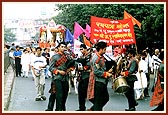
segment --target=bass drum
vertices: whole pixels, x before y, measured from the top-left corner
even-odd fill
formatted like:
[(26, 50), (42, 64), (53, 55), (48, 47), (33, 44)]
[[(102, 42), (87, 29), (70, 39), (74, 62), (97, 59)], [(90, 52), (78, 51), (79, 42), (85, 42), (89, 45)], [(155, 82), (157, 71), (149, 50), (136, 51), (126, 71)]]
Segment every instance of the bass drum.
[(126, 81), (125, 77), (121, 76), (120, 76), (116, 78), (115, 78), (113, 82), (113, 86), (114, 92), (119, 93), (123, 93), (127, 92), (130, 87), (129, 86)]

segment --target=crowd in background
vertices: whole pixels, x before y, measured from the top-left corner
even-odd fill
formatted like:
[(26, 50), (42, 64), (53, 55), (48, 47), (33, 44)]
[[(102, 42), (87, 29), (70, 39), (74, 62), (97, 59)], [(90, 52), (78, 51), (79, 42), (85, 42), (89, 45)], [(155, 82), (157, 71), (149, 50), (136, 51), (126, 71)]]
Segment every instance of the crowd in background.
[[(138, 67), (137, 65), (136, 75), (137, 81), (136, 79), (133, 85), (132, 83), (132, 87), (135, 92), (135, 100), (140, 100), (144, 98), (145, 97), (149, 97), (149, 89), (150, 84), (152, 84), (152, 88), (153, 92), (154, 92), (156, 85), (157, 87), (158, 75), (158, 71), (160, 75), (161, 72), (162, 74), (162, 83), (163, 81), (163, 74), (160, 69), (160, 65), (163, 64), (164, 56), (162, 56), (164, 53), (164, 49), (155, 49), (151, 55), (148, 48), (146, 48), (138, 54), (134, 53), (136, 54), (132, 57), (136, 60)], [(21, 50), (19, 45), (15, 46), (15, 44), (11, 44), (13, 45), (9, 48), (9, 55), (11, 64), (14, 71), (15, 71), (16, 77), (23, 77), (27, 78), (31, 76), (29, 76), (29, 72), (31, 72), (33, 76), (32, 79), (35, 80), (35, 81), (35, 85), (37, 90), (37, 94), (36, 101), (40, 100), (42, 98), (42, 100), (46, 100), (46, 97), (43, 97), (38, 98), (40, 89), (37, 89), (41, 86), (37, 86), (37, 80), (36, 80), (35, 79), (37, 75), (37, 73), (33, 72), (36, 65), (33, 64), (34, 59), (37, 55), (37, 50), (39, 48), (40, 52), (40, 54), (45, 60), (46, 65), (42, 68), (44, 68), (43, 74), (44, 72), (44, 79), (52, 78), (52, 71), (49, 71), (51, 60), (53, 56), (59, 52), (58, 48), (54, 47), (50, 48), (50, 47), (42, 49), (43, 48), (41, 48), (27, 47)], [(124, 49), (124, 52), (118, 52), (116, 57), (116, 64), (119, 60), (119, 58), (126, 59), (127, 62), (130, 63), (129, 56), (127, 53), (127, 49)], [(80, 93), (83, 86), (82, 87), (79, 83), (79, 90), (78, 88), (79, 94), (79, 101), (85, 101), (80, 99), (83, 98), (83, 96), (87, 94)], [(139, 104), (135, 102), (135, 103), (133, 107), (129, 107), (128, 111), (134, 111), (136, 106)], [(81, 103), (84, 104), (84, 102), (80, 102), (79, 105), (79, 110), (84, 110), (86, 109), (84, 105), (80, 105)], [(154, 81), (150, 83), (150, 74), (154, 74)], [(157, 110), (163, 110), (163, 106), (163, 102), (161, 102), (157, 105), (162, 105), (159, 109), (154, 109)], [(85, 46), (81, 46), (81, 51), (87, 49)], [(88, 87), (89, 79), (89, 75), (85, 75), (88, 76), (88, 77), (86, 81)], [(102, 110), (101, 108), (99, 109), (99, 107), (95, 107), (95, 110)], [(121, 72), (121, 76), (122, 74), (123, 76), (127, 74), (125, 71), (125, 73)], [(7, 50), (6, 46), (5, 48), (4, 46), (4, 50)], [(131, 104), (130, 100), (127, 101)], [(87, 90), (87, 87), (84, 88)], [(116, 50), (116, 52), (118, 51), (120, 50)], [(45, 84), (45, 83), (46, 82), (42, 83)], [(96, 98), (99, 99), (99, 98), (100, 97)], [(89, 109), (92, 110), (92, 108)], [(81, 57), (76, 57), (79, 58)]]

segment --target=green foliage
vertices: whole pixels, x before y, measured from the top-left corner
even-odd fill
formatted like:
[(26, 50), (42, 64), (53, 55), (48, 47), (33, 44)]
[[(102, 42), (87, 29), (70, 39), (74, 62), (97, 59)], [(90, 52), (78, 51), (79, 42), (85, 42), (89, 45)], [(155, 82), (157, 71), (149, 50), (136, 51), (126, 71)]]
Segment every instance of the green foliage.
[[(142, 24), (142, 29), (140, 29), (136, 24), (134, 27), (136, 38), (138, 48), (142, 48), (143, 49), (147, 47), (158, 47), (151, 43), (157, 42), (161, 43), (162, 49), (164, 45), (164, 4), (56, 4), (55, 6), (57, 11), (59, 11), (59, 14), (53, 18), (57, 24), (62, 24), (69, 28), (72, 33), (73, 33), (74, 24), (75, 20), (77, 22), (84, 28), (86, 23), (90, 25), (90, 16), (95, 16), (105, 18), (109, 18), (115, 20), (122, 20), (124, 16), (124, 10), (125, 10), (135, 18)], [(143, 46), (142, 44), (143, 41)]]
[(15, 34), (12, 34), (14, 33), (10, 30), (12, 29), (4, 28), (4, 41), (7, 42), (13, 42), (16, 40), (15, 36), (16, 38)]

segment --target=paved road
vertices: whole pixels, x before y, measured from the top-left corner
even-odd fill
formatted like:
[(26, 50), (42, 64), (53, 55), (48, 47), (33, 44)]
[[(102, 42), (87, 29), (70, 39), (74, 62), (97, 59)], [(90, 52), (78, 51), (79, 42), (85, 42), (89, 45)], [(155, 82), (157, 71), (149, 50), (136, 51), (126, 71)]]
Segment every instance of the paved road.
[[(50, 85), (51, 79), (46, 79), (46, 83), (45, 94), (47, 98), (47, 100), (45, 101), (35, 101), (35, 97), (36, 95), (34, 82), (32, 79), (31, 72), (29, 78), (16, 77), (14, 83), (13, 87), (12, 94), (8, 111), (17, 111), (21, 112), (22, 111), (24, 112), (29, 111), (27, 112), (34, 111), (44, 111), (47, 107), (49, 94), (48, 91), (50, 87)], [(126, 112), (123, 110), (128, 107), (126, 98), (123, 94), (119, 94), (115, 93), (114, 92), (111, 87), (111, 82), (109, 82), (108, 87), (110, 98), (109, 102), (107, 103), (103, 109), (104, 111), (113, 112), (117, 112), (121, 111)], [(70, 112), (77, 110), (75, 109), (78, 109), (78, 105), (77, 94), (75, 94), (74, 90), (72, 87), (72, 92), (68, 95), (67, 104), (66, 102), (67, 111), (71, 111)], [(139, 105), (137, 107), (137, 111), (141, 111), (143, 112), (152, 110), (155, 107), (151, 107), (150, 108), (149, 103), (151, 97), (146, 97), (142, 100), (138, 100)], [(86, 103), (86, 107), (89, 108), (92, 104), (88, 101)], [(152, 93), (150, 89), (150, 95)]]

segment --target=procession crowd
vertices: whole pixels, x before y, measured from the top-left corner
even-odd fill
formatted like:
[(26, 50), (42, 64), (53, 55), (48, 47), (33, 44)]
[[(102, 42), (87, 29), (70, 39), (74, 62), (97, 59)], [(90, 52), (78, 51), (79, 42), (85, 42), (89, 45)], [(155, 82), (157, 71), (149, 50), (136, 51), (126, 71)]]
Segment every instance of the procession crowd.
[[(109, 94), (107, 89), (107, 85), (109, 81), (109, 79), (113, 79), (112, 87), (116, 92), (120, 93), (124, 93), (126, 98), (128, 101), (128, 108), (124, 111), (136, 111), (136, 106), (138, 106), (137, 100), (141, 100), (145, 97), (149, 97), (149, 85), (152, 84), (153, 93), (151, 97), (150, 106), (157, 106), (153, 111), (164, 111), (164, 50), (155, 49), (152, 55), (149, 53), (149, 49), (147, 48), (142, 51), (137, 53), (135, 49), (131, 48), (124, 48), (117, 46), (114, 50), (115, 58), (108, 57), (105, 53), (106, 53), (107, 43), (101, 41), (95, 44), (94, 48), (89, 48), (84, 44), (80, 44), (80, 49), (81, 55), (76, 54), (75, 55), (71, 49), (71, 45), (64, 42), (60, 42), (57, 47), (47, 48), (36, 47), (36, 48), (31, 47), (27, 47), (20, 51), (20, 46), (13, 44), (10, 49), (9, 55), (11, 64), (14, 71), (17, 77), (22, 77), (29, 78), (29, 71), (31, 71), (35, 85), (37, 96), (35, 97), (35, 101), (43, 101), (47, 99), (44, 93), (45, 87), (45, 79), (51, 78), (51, 87), (49, 91), (50, 95), (46, 111), (53, 111), (55, 104), (56, 106), (55, 111), (66, 111), (66, 101), (68, 97), (68, 93), (72, 84), (70, 83), (73, 82), (77, 87), (76, 92), (78, 95), (79, 108), (75, 111), (103, 111), (103, 108), (109, 100)], [(91, 108), (86, 108), (85, 103), (88, 99), (92, 104)], [(150, 73), (154, 74), (154, 81), (150, 83)], [(76, 79), (78, 84), (75, 84), (74, 79)], [(124, 86), (120, 84), (120, 82), (125, 83)]]

